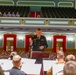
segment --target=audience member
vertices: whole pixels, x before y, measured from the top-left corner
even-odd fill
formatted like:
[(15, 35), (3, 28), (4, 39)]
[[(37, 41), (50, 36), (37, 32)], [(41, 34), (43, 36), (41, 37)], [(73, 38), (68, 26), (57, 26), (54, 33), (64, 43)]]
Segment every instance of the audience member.
[(9, 12), (8, 11), (7, 17), (11, 17), (11, 13)]
[(3, 17), (7, 17), (6, 11), (5, 13), (4, 11)]
[(17, 11), (16, 16), (16, 17), (20, 17), (20, 15)]
[(70, 54), (71, 55), (67, 55), (65, 59), (65, 62), (71, 61), (75, 61), (76, 60), (74, 55)]
[(14, 17), (16, 16), (14, 12), (12, 12), (11, 16)]
[(2, 13), (0, 11), (0, 17), (2, 17)]
[(20, 69), (22, 64), (21, 61), (21, 57), (18, 55), (14, 55), (13, 58), (12, 62), (13, 64), (13, 68), (9, 70), (10, 74), (11, 75), (27, 75), (22, 71)]
[(76, 75), (76, 62), (74, 61), (70, 61), (66, 62), (66, 64), (64, 66), (63, 71), (63, 75)]

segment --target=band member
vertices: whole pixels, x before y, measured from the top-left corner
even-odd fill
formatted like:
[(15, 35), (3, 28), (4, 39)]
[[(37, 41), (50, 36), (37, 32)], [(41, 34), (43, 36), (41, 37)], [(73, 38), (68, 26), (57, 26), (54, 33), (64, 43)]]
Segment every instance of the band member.
[(22, 71), (21, 70), (22, 63), (21, 60), (21, 56), (17, 55), (14, 55), (12, 60), (13, 66), (10, 70), (6, 71), (10, 73), (10, 75), (26, 75), (26, 73)]

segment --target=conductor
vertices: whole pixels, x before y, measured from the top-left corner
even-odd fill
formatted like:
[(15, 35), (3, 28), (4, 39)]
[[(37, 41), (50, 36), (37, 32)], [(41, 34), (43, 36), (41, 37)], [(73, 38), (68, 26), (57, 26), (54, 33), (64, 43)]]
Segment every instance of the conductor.
[(46, 38), (43, 34), (42, 36), (42, 31), (39, 27), (36, 31), (36, 35), (33, 36), (29, 42), (30, 42), (30, 46), (32, 47), (32, 51), (44, 51), (44, 49), (48, 47), (47, 43)]
[[(46, 38), (43, 34), (42, 36), (42, 31), (39, 27), (36, 31), (36, 34), (31, 38), (29, 42), (30, 42), (30, 45), (32, 49), (32, 52), (31, 57), (37, 60), (35, 61), (38, 63), (42, 63), (43, 55), (43, 53), (44, 49), (48, 47), (47, 43)], [(34, 55), (34, 53), (35, 53), (35, 54)]]

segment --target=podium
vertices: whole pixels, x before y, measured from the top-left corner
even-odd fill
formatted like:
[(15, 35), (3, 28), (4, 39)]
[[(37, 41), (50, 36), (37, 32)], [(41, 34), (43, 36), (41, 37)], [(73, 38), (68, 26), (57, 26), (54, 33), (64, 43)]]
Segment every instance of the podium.
[(31, 57), (34, 58), (40, 58), (40, 59), (44, 58), (48, 58), (49, 56), (49, 52), (36, 51), (32, 51), (31, 53)]
[(23, 62), (23, 64), (29, 63), (30, 64), (35, 64), (36, 60), (37, 59), (33, 59), (23, 58), (22, 57), (21, 62)]

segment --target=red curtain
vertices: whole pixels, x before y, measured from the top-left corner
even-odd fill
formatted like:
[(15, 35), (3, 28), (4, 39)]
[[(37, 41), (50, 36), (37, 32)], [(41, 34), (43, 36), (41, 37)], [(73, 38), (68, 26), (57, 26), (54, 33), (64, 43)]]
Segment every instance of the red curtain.
[(56, 45), (57, 41), (55, 40), (59, 39), (63, 39), (62, 45), (63, 47), (63, 51), (66, 52), (66, 36), (55, 36), (57, 35), (53, 36), (53, 49), (55, 53), (56, 51)]
[(30, 17), (36, 17), (40, 18), (41, 17), (40, 12), (30, 12)]
[(16, 51), (16, 36), (17, 38), (16, 34), (4, 34), (4, 40), (3, 44), (3, 48), (6, 52), (6, 45), (8, 36), (9, 37), (14, 39), (14, 44), (13, 48), (14, 46), (14, 51)]
[(25, 35), (25, 47), (26, 47), (25, 51), (28, 52), (29, 50), (29, 39), (33, 36), (31, 35)]

